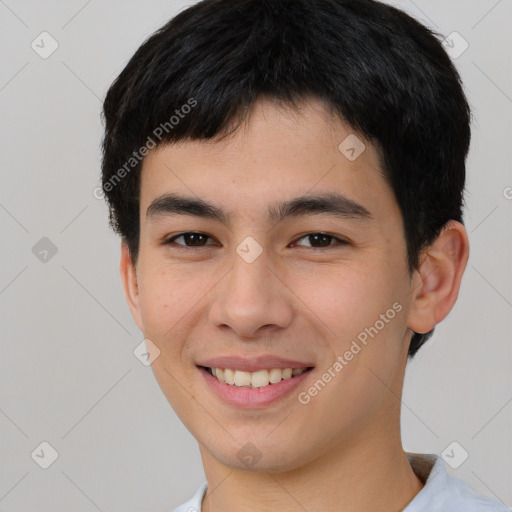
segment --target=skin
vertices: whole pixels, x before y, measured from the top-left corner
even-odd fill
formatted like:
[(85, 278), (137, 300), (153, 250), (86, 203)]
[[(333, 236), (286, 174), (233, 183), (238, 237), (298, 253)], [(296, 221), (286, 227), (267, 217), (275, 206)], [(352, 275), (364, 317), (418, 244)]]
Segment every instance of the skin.
[[(424, 486), (412, 470), (403, 449), (400, 434), (400, 402), (411, 331), (426, 333), (446, 317), (456, 300), (469, 252), (467, 233), (461, 224), (451, 220), (437, 239), (421, 256), (421, 265), (412, 275), (408, 274), (402, 219), (394, 195), (380, 174), (378, 153), (367, 140), (365, 151), (352, 163), (337, 148), (353, 130), (339, 119), (331, 117), (319, 101), (309, 98), (299, 111), (280, 106), (268, 99), (259, 99), (237, 132), (222, 140), (181, 142), (156, 148), (145, 158), (141, 178), (140, 213), (140, 249), (136, 269), (124, 242), (121, 251), (121, 275), (127, 301), (137, 326), (161, 351), (151, 367), (167, 399), (198, 442), (209, 489), (202, 508), (207, 512), (316, 510), (353, 512), (367, 510), (400, 511)], [(242, 409), (223, 403), (206, 385), (195, 362), (219, 355), (253, 355), (263, 353), (312, 362), (315, 367), (297, 392), (261, 409)], [(363, 205), (373, 215), (371, 220), (343, 219), (326, 213), (287, 219), (277, 225), (266, 218), (269, 205), (306, 194), (317, 194), (335, 191)], [(232, 215), (231, 224), (187, 215), (145, 216), (149, 203), (166, 192), (210, 201)], [(297, 399), (297, 393), (308, 389), (350, 346), (359, 333), (376, 322), (396, 302), (403, 307), (321, 391), (303, 406)], [(247, 263), (235, 250), (246, 236), (252, 236), (264, 251), (253, 263)], [(254, 443), (262, 458), (249, 469), (236, 455), (247, 442)], [(200, 232), (209, 236), (202, 246), (188, 245), (182, 237), (167, 245), (161, 242), (183, 232)], [(320, 247), (305, 234), (324, 232), (351, 243)]]

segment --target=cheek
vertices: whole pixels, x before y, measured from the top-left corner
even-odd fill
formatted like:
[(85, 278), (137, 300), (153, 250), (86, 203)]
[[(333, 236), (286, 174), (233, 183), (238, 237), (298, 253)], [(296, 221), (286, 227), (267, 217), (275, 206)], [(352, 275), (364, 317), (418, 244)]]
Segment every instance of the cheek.
[(315, 427), (322, 431), (326, 439), (335, 439), (341, 430), (347, 431), (362, 427), (368, 416), (379, 408), (383, 398), (389, 391), (384, 383), (390, 383), (400, 363), (405, 309), (401, 303), (395, 276), (380, 270), (375, 272), (351, 269), (335, 269), (331, 267), (313, 278), (301, 279), (303, 286), (299, 296), (309, 298), (305, 302), (318, 319), (312, 320), (327, 333), (330, 350), (326, 351), (319, 369), (319, 380), (310, 388), (304, 390), (303, 400), (308, 402), (304, 407), (309, 423), (319, 421)]
[(156, 259), (152, 261), (146, 261), (139, 284), (139, 306), (144, 326), (144, 335), (158, 345), (166, 359), (186, 358), (187, 352), (190, 348), (186, 342), (200, 327), (205, 325), (208, 308), (204, 307), (212, 297), (211, 293), (220, 277), (211, 266), (170, 264)]
[(336, 372), (337, 378), (333, 379), (340, 385), (350, 380), (352, 389), (357, 390), (354, 399), (364, 395), (376, 378), (369, 369), (382, 376), (392, 373), (400, 358), (405, 326), (405, 310), (400, 293), (401, 279), (388, 260), (382, 259), (378, 262), (370, 262), (335, 267), (331, 265), (319, 266), (314, 273), (302, 272), (294, 277), (290, 276), (290, 286), (304, 303), (303, 312), (315, 326), (319, 336), (325, 335), (325, 343), (329, 348), (322, 359), (322, 370), (327, 371), (335, 363), (338, 356), (344, 357), (343, 369)]
[(193, 309), (204, 293), (204, 287), (198, 285), (197, 280), (184, 275), (178, 271), (169, 269), (162, 269), (155, 266), (144, 272), (143, 276), (139, 283), (139, 305), (147, 336), (152, 335), (157, 340), (162, 342), (173, 336), (180, 322), (186, 320), (187, 316), (193, 313)]
[(383, 275), (381, 271), (369, 269), (366, 265), (331, 265), (317, 266), (312, 273), (304, 269), (289, 275), (289, 286), (296, 294), (306, 307), (305, 312), (309, 311), (314, 313), (315, 323), (321, 322), (329, 331), (331, 336), (341, 339), (347, 339), (353, 337), (371, 321), (372, 325), (379, 317), (379, 313), (384, 313), (394, 302), (393, 298), (394, 290), (391, 281), (392, 277)]

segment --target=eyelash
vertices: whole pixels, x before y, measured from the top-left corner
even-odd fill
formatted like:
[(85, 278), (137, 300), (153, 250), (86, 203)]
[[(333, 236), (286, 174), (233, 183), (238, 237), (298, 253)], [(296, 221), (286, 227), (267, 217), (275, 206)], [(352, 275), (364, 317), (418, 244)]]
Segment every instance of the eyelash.
[[(336, 244), (330, 244), (324, 247), (318, 247), (298, 246), (315, 250), (328, 249), (351, 244), (348, 241), (330, 234), (322, 232), (311, 232), (298, 237), (293, 243), (295, 247), (296, 242), (305, 238), (316, 235), (321, 235), (331, 239), (337, 242)], [(201, 232), (183, 232), (166, 239), (163, 243), (163, 245), (169, 245), (173, 244), (175, 240), (186, 235), (201, 235), (213, 240), (213, 238)], [(182, 244), (178, 244), (174, 247), (178, 250), (188, 251), (197, 248), (203, 249), (209, 245), (215, 245), (213, 244), (208, 244), (201, 246), (189, 246)]]

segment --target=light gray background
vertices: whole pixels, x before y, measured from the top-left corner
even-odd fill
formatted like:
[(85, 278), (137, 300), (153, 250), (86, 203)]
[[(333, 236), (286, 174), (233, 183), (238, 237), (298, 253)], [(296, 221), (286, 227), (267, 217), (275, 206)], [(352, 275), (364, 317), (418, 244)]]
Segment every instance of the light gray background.
[[(144, 39), (188, 3), (181, 1), (148, 0), (70, 1), (0, 0), (0, 52), (1, 166), (0, 217), (2, 244), (0, 275), (0, 511), (168, 511), (191, 496), (204, 478), (197, 444), (172, 411), (148, 367), (143, 366), (131, 353), (143, 338), (133, 322), (123, 297), (119, 273), (119, 241), (108, 228), (106, 205), (92, 195), (99, 182), (102, 127), (99, 114), (106, 89)], [(512, 505), (512, 431), (511, 324), (512, 198), (511, 157), (512, 153), (511, 0), (450, 1), (432, 0), (393, 2), (446, 36), (457, 30), (470, 46), (456, 61), (474, 112), (472, 148), (468, 162), (467, 226), (471, 245), (470, 259), (457, 305), (408, 368), (403, 399), (403, 438), (406, 451), (440, 453), (454, 440), (469, 452), (469, 458), (453, 473), (469, 482), (476, 490)], [(50, 442), (60, 456), (47, 470), (41, 469), (30, 456), (42, 441)], [(48, 59), (42, 59), (30, 46), (41, 31), (48, 31), (60, 46)], [(31, 251), (43, 236), (54, 242), (59, 251), (44, 264)]]

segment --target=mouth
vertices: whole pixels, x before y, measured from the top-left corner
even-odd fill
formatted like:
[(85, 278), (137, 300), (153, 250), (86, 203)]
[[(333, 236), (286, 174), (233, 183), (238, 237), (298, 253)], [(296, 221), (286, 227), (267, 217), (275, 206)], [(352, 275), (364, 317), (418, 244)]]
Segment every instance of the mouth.
[(255, 409), (265, 409), (272, 405), (267, 411), (275, 411), (279, 403), (286, 407), (292, 407), (294, 403), (291, 399), (294, 391), (306, 385), (314, 376), (314, 366), (311, 360), (294, 360), (282, 357), (275, 354), (262, 354), (257, 355), (251, 354), (251, 358), (246, 354), (221, 355), (200, 361), (195, 363), (199, 373), (203, 378), (208, 390), (222, 402), (238, 408)]
[(247, 371), (228, 368), (198, 366), (198, 368), (207, 373), (221, 383), (236, 387), (251, 388), (264, 388), (274, 386), (286, 380), (294, 379), (312, 370), (315, 367), (285, 368), (276, 368), (262, 369), (254, 371)]

